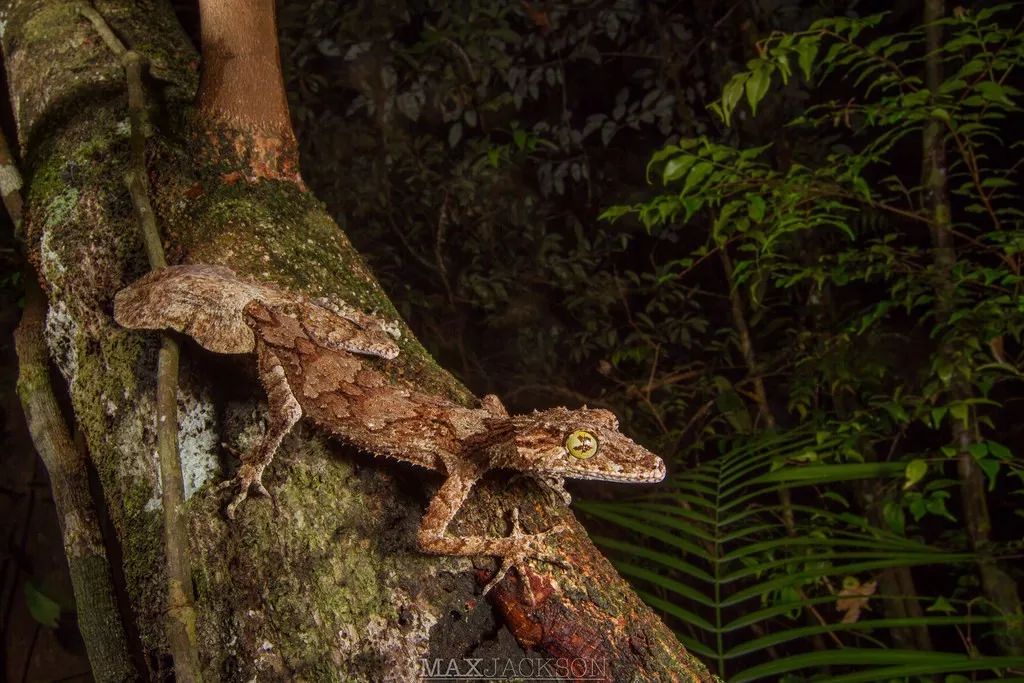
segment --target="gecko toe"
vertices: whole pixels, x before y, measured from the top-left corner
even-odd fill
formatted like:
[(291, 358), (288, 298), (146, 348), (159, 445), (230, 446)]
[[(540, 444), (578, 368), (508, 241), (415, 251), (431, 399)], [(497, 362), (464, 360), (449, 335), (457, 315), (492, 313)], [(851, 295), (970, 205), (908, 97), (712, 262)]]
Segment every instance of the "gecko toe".
[(525, 602), (532, 607), (537, 605), (530, 576), (527, 567), (529, 558), (520, 552), (512, 555), (501, 558), (501, 563), (497, 571), (490, 579), (482, 591), (482, 596), (486, 596), (494, 587), (505, 579), (510, 570), (514, 569), (519, 579), (519, 583)]
[(276, 510), (276, 501), (272, 495), (262, 483), (262, 472), (250, 465), (243, 464), (236, 475), (218, 485), (216, 489), (219, 492), (229, 488), (237, 487), (238, 491), (226, 507), (225, 512), (230, 521), (235, 519), (239, 506), (249, 497), (250, 491), (254, 490), (257, 493), (270, 498)]
[(235, 520), (238, 506), (249, 496), (247, 490), (243, 490), (234, 496), (231, 502), (226, 506), (225, 513), (229, 520)]
[(528, 567), (531, 561), (546, 562), (567, 568), (567, 562), (560, 556), (546, 551), (545, 543), (550, 537), (570, 531), (566, 525), (560, 524), (540, 533), (526, 533), (523, 529), (518, 508), (513, 508), (511, 512), (512, 528), (508, 538), (514, 539), (516, 549), (512, 552), (501, 556), (501, 563), (497, 571), (484, 587), (482, 594), (487, 595), (493, 587), (504, 579), (510, 570), (514, 569), (519, 579), (519, 583), (525, 602), (532, 607), (537, 605)]
[(502, 558), (498, 569), (492, 577), (488, 581), (482, 590), (481, 595), (486, 596), (499, 583), (504, 579), (508, 572), (512, 567), (512, 563), (505, 558)]

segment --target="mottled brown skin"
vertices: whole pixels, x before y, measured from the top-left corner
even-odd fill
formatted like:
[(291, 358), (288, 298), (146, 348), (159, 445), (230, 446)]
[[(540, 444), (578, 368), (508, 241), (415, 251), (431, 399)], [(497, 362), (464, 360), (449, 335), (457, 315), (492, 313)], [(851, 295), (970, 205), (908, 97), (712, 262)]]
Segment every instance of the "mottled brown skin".
[(627, 482), (659, 482), (665, 475), (663, 461), (620, 433), (615, 415), (605, 410), (555, 408), (526, 415), (509, 416), (496, 396), (485, 396), (479, 408), (468, 408), (445, 399), (392, 383), (357, 353), (394, 358), (393, 348), (374, 319), (349, 313), (341, 315), (312, 300), (240, 278), (224, 267), (196, 265), (174, 267), (155, 272), (117, 294), (114, 319), (126, 327), (147, 329), (171, 328), (192, 335), (200, 345), (217, 352), (256, 353), (259, 377), (268, 395), (269, 422), (262, 441), (246, 455), (233, 482), (240, 488), (227, 510), (231, 518), (252, 487), (266, 494), (260, 478), (286, 434), (303, 415), (323, 429), (373, 454), (394, 458), (447, 475), (422, 520), (417, 542), (425, 552), (449, 555), (490, 555), (502, 558), (504, 564), (487, 588), (499, 581), (511, 566), (520, 566), (529, 558), (560, 562), (544, 550), (548, 536), (564, 531), (562, 525), (534, 535), (521, 532), (517, 510), (513, 508), (513, 530), (508, 537), (454, 536), (446, 530), (480, 477), (490, 469), (507, 468), (535, 477), (569, 500), (561, 484), (565, 477)]
[(234, 354), (249, 353), (255, 351), (255, 336), (243, 317), (244, 306), (253, 301), (259, 301), (302, 318), (317, 344), (326, 348), (392, 359), (398, 355), (398, 347), (376, 319), (341, 302), (321, 298), (314, 299), (243, 278), (225, 266), (205, 264), (187, 264), (154, 270), (116, 295), (114, 317), (120, 325), (135, 329), (172, 329), (190, 335), (205, 348), (216, 353)]

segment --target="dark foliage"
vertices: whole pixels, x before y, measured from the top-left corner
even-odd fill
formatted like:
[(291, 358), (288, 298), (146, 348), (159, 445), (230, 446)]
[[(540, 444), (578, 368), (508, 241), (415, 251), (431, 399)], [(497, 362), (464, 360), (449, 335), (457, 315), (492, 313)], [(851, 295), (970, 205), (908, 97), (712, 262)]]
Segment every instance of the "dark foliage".
[[(1019, 6), (956, 7), (941, 25), (941, 49), (929, 53), (919, 3), (899, 3), (883, 16), (868, 2), (650, 3), (626, 2), (478, 2), (290, 3), (281, 7), (282, 50), (307, 179), (339, 219), (431, 351), (478, 392), (497, 391), (517, 410), (560, 403), (606, 405), (620, 413), (631, 431), (674, 464), (671, 481), (637, 502), (600, 502), (601, 489), (582, 505), (614, 558), (693, 649), (735, 680), (800, 675), (841, 680), (905, 679), (939, 673), (954, 682), (979, 671), (1022, 668), (1019, 606), (997, 597), (1015, 593), (1023, 525), (1019, 441), (1022, 310), (1019, 85), (1024, 49)], [(932, 202), (925, 152), (937, 139), (948, 151), (944, 204)], [(965, 498), (963, 466), (982, 472), (987, 520)], [(944, 70), (935, 94), (923, 78), (930, 59)], [(981, 541), (965, 530), (982, 521), (992, 529)]]

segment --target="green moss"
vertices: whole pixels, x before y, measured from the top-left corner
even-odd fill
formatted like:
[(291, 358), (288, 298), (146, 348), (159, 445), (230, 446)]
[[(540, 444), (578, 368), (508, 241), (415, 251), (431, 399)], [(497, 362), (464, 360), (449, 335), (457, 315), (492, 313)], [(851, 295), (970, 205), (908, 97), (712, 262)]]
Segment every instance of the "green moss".
[(9, 56), (14, 45), (32, 46), (33, 63), (14, 72), (19, 88), (19, 129), (27, 145), (28, 208), (27, 233), (31, 247), (40, 250), (55, 314), (51, 318), (51, 336), (64, 371), (72, 377), (71, 398), (79, 428), (85, 434), (123, 550), (124, 566), (129, 594), (141, 617), (138, 623), (148, 647), (158, 647), (162, 639), (161, 600), (152, 598), (163, 594), (161, 516), (146, 508), (154, 493), (151, 464), (140, 446), (148, 416), (135, 410), (145, 337), (115, 330), (105, 312), (124, 267), (140, 244), (122, 178), (127, 154), (123, 79), (119, 65), (89, 26), (67, 3), (15, 3), (21, 15), (8, 18), (14, 33), (3, 38)]
[[(265, 501), (249, 501), (243, 506), (235, 523), (224, 526), (217, 511), (222, 501), (216, 496), (199, 496), (190, 503), (190, 516), (200, 525), (193, 529), (200, 545), (193, 558), (198, 601), (206, 618), (199, 623), (200, 641), (217, 646), (206, 651), (224, 651), (224, 642), (237, 640), (239, 651), (253, 651), (264, 642), (245, 644), (246, 638), (267, 638), (261, 626), (263, 619), (272, 620), (274, 633), (288, 635), (271, 641), (274, 653), (282, 658), (292, 676), (306, 680), (339, 680), (338, 665), (321, 654), (339, 650), (339, 633), (359, 633), (350, 645), (356, 649), (367, 648), (365, 626), (372, 617), (396, 620), (394, 597), (388, 593), (386, 578), (400, 571), (399, 559), (386, 557), (359, 529), (359, 521), (375, 503), (356, 491), (351, 463), (331, 457), (317, 440), (304, 444), (301, 456), (284, 450), (266, 475), (277, 502), (277, 512)], [(248, 577), (274, 576), (274, 582), (264, 584), (259, 596), (238, 587), (231, 578), (241, 575)], [(222, 624), (231, 623), (237, 614), (247, 614), (227, 633)], [(221, 660), (207, 663), (209, 668), (221, 672), (227, 664)], [(380, 661), (365, 671), (380, 671)], [(208, 552), (208, 548), (223, 548), (229, 552)]]
[(143, 345), (139, 334), (119, 333), (111, 336), (99, 350), (85, 338), (78, 338), (78, 372), (76, 378), (76, 392), (90, 404), (90, 411), (96, 413), (90, 417), (96, 422), (88, 426), (99, 429), (106, 427), (109, 419), (106, 406), (107, 401), (113, 402), (121, 410), (132, 407), (123, 404), (126, 398), (135, 395), (138, 390), (138, 371)]
[(39, 43), (43, 49), (51, 49), (50, 44), (54, 37), (66, 32), (68, 28), (79, 20), (75, 2), (52, 2), (26, 3), (14, 3), (15, 11), (21, 15), (12, 15), (8, 20), (8, 25), (15, 33), (3, 36), (5, 43), (12, 47), (28, 47), (33, 43)]
[(125, 121), (123, 126), (118, 125), (116, 134), (112, 135), (106, 126), (95, 132), (93, 136), (76, 147), (73, 151), (75, 161), (86, 164), (92, 164), (102, 160), (102, 156), (110, 152), (116, 146), (127, 143), (130, 132)]
[[(53, 119), (78, 115), (86, 110), (85, 103), (110, 96), (111, 91), (123, 92), (123, 78), (117, 59), (98, 37), (90, 24), (78, 14), (75, 3), (41, 1), (15, 3), (14, 11), (8, 22), (8, 31), (3, 38), (5, 54), (8, 58), (20, 139), (33, 152), (39, 139), (47, 137), (47, 131), (54, 130)], [(32, 54), (33, 67), (26, 67), (20, 56), (26, 53)]]
[[(332, 296), (396, 324), (401, 333), (399, 359), (380, 366), (384, 371), (414, 383), (426, 390), (466, 402), (474, 400), (470, 393), (434, 361), (403, 322), (391, 302), (343, 232), (327, 214), (322, 203), (290, 182), (263, 180), (252, 184), (234, 174), (222, 175), (228, 168), (214, 165), (197, 171), (193, 164), (195, 156), (165, 141), (158, 152), (162, 177), (175, 180), (158, 188), (158, 210), (164, 218), (165, 237), (181, 250), (171, 260), (186, 258), (194, 262), (222, 263), (256, 279), (317, 296)], [(191, 117), (182, 115), (177, 125), (185, 125)]]
[[(123, 175), (124, 163), (117, 160), (127, 152), (127, 132), (114, 102), (98, 103), (93, 92), (93, 97), (87, 103), (71, 100), (62, 105), (61, 112), (48, 114), (44, 118), (45, 126), (61, 124), (67, 133), (60, 137), (51, 136), (34, 147), (28, 158), (29, 183), (27, 200), (32, 204), (49, 204), (54, 196), (75, 188), (93, 186), (102, 188), (103, 194), (121, 195), (124, 191), (118, 174)], [(83, 105), (90, 107), (87, 114), (82, 111)]]
[[(103, 12), (111, 26), (131, 49), (144, 55), (148, 61), (150, 75), (164, 84), (172, 84), (171, 88), (164, 90), (164, 95), (170, 99), (185, 102), (193, 100), (198, 84), (198, 56), (184, 32), (173, 10), (172, 4), (159, 0), (134, 0), (130, 3), (124, 2), (118, 9), (109, 1), (104, 4)], [(145, 17), (145, 22), (139, 22), (138, 17)]]
[(49, 202), (44, 209), (44, 221), (47, 228), (53, 227), (70, 219), (78, 204), (79, 194), (75, 188), (68, 188), (62, 192), (52, 196)]
[[(98, 349), (92, 338), (79, 334), (78, 370), (72, 395), (76, 418), (89, 439), (90, 454), (98, 472), (107, 498), (109, 512), (119, 532), (124, 551), (124, 572), (131, 599), (143, 614), (156, 609), (151, 596), (163, 594), (163, 558), (162, 517), (158, 509), (147, 509), (156, 494), (153, 481), (145, 474), (150, 463), (134, 463), (124, 459), (138, 444), (120, 442), (117, 435), (140, 435), (147, 429), (145, 424), (125, 425), (122, 420), (147, 420), (147, 414), (132, 413), (133, 407), (125, 398), (137, 396), (145, 389), (138, 386), (138, 372), (144, 349), (142, 334), (118, 333), (104, 338)], [(162, 620), (149, 618), (139, 621), (144, 641), (152, 645), (162, 641)], [(117, 415), (108, 412), (113, 405)]]

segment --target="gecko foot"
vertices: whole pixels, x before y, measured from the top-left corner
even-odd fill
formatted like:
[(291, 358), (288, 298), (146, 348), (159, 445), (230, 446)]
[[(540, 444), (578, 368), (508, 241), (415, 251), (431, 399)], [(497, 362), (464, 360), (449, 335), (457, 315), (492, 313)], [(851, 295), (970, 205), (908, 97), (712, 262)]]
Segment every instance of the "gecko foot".
[(229, 519), (234, 520), (238, 506), (248, 498), (250, 489), (254, 488), (256, 492), (270, 498), (276, 509), (276, 502), (270, 492), (266, 489), (261, 480), (262, 474), (262, 468), (258, 468), (250, 464), (243, 463), (234, 477), (223, 482), (217, 486), (216, 491), (220, 492), (226, 489), (237, 487), (238, 491), (226, 508), (226, 514)]
[(498, 570), (483, 589), (482, 595), (486, 596), (493, 587), (504, 579), (508, 572), (514, 568), (520, 579), (520, 584), (527, 602), (530, 606), (536, 606), (536, 602), (529, 574), (526, 568), (529, 560), (539, 560), (567, 567), (566, 561), (560, 556), (545, 552), (543, 543), (548, 537), (569, 531), (567, 526), (560, 524), (540, 533), (527, 534), (523, 532), (520, 521), (518, 508), (512, 508), (512, 530), (508, 538), (515, 540), (515, 551), (501, 557), (501, 564)]

